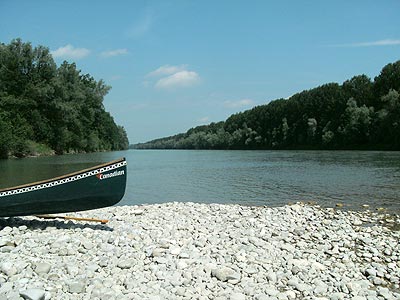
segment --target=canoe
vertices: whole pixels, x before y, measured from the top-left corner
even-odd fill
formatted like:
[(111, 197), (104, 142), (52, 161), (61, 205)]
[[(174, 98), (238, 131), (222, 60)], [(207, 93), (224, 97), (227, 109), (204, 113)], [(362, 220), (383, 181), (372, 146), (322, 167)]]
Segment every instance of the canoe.
[(126, 168), (127, 164), (125, 157), (117, 160), (103, 164), (59, 177), (14, 187), (4, 189), (0, 189), (0, 217), (24, 216), (29, 215), (73, 212), (94, 209), (104, 207), (111, 206), (117, 203), (121, 200), (125, 193), (127, 172)]

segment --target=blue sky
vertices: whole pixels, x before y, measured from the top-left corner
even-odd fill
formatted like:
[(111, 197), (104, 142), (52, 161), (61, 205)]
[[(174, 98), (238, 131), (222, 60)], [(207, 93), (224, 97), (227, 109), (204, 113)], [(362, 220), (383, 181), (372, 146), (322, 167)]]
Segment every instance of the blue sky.
[(341, 83), (355, 75), (365, 74), (372, 78), (378, 75), (383, 66), (400, 59), (400, 0), (371, 1), (367, 0), (337, 1), (227, 1), (122, 1), (0, 0), (0, 42), (8, 43), (14, 38), (20, 37), (25, 42), (49, 47), (58, 64), (65, 60), (76, 63), (83, 73), (89, 73), (98, 80), (102, 79), (113, 88), (104, 100), (106, 110), (113, 115), (117, 123), (125, 127), (131, 143), (142, 142), (152, 139), (184, 132), (192, 127), (224, 120), (232, 114), (280, 98), (286, 98), (297, 92), (330, 82)]

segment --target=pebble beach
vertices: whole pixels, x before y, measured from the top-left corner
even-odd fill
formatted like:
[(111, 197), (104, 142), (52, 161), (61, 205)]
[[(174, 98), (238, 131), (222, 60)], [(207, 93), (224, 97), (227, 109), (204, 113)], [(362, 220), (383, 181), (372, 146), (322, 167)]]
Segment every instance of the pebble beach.
[(230, 300), (303, 299), (400, 299), (400, 232), (394, 229), (400, 222), (399, 215), (387, 215), (372, 211), (347, 211), (298, 203), (281, 207), (254, 207), (235, 205), (184, 203), (175, 202), (155, 205), (119, 206), (72, 214), (79, 217), (110, 219), (107, 224), (60, 220), (45, 220), (32, 217), (0, 218), (0, 300), (41, 299), (143, 299), (154, 300), (171, 299)]

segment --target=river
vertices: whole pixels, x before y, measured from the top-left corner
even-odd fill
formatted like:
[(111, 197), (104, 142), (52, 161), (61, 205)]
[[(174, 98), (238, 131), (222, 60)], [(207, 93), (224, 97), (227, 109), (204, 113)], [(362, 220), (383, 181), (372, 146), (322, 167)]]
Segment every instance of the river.
[(175, 201), (189, 201), (207, 203), (230, 203), (248, 205), (256, 205), (279, 206), (298, 201), (313, 202), (325, 207), (343, 203), (347, 209), (361, 209), (361, 205), (368, 204), (372, 209), (383, 207), (392, 212), (400, 213), (400, 152), (342, 151), (203, 151), (169, 150), (131, 150), (127, 151), (18, 159), (0, 160), (0, 188), (46, 179), (88, 167), (124, 156), (128, 162), (128, 178), (126, 194), (120, 204), (125, 205), (161, 203)]

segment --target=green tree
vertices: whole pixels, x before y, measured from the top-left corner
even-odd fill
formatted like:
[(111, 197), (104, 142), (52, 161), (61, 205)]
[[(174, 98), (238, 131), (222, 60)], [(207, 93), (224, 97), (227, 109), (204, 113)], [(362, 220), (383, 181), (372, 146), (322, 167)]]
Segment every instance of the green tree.
[(5, 128), (1, 138), (4, 143), (1, 150), (1, 156), (5, 157), (9, 154), (16, 156), (25, 156), (37, 152), (34, 148), (41, 144), (41, 148), (47, 149), (49, 145), (56, 153), (126, 149), (128, 145), (128, 139), (124, 128), (117, 125), (109, 114), (104, 109), (103, 100), (110, 88), (101, 80), (97, 81), (88, 74), (81, 74), (74, 63), (64, 62), (57, 68), (48, 48), (41, 46), (34, 47), (29, 43), (24, 43), (21, 39), (17, 39), (8, 44), (0, 44), (0, 111), (2, 115), (1, 125)]
[(378, 111), (376, 115), (375, 125), (376, 129), (375, 137), (378, 143), (381, 143), (393, 146), (390, 148), (396, 148), (400, 147), (400, 96), (398, 92), (394, 89), (390, 89), (388, 93), (381, 97), (382, 106), (383, 108)]
[(355, 76), (351, 79), (344, 82), (342, 86), (343, 90), (346, 95), (346, 98), (353, 98), (356, 102), (358, 106), (364, 105), (369, 106), (373, 105), (372, 100), (373, 100), (372, 96), (373, 84), (368, 76), (364, 75), (358, 75), (360, 76)]
[(360, 145), (366, 144), (369, 142), (371, 121), (372, 121), (373, 109), (369, 109), (364, 105), (358, 108), (356, 101), (352, 98), (350, 98), (347, 103), (347, 107), (343, 116), (343, 129), (342, 133), (347, 144)]
[[(387, 64), (382, 70), (379, 76), (375, 77), (374, 86), (374, 95), (377, 100), (388, 93), (392, 89), (400, 91), (400, 59), (398, 62), (392, 63)], [(375, 108), (380, 108), (379, 106)]]
[(8, 119), (7, 114), (3, 112), (0, 109), (0, 129), (1, 127), (0, 134), (0, 158), (7, 158), (9, 153), (12, 148), (13, 137), (12, 132), (12, 127), (11, 123)]

